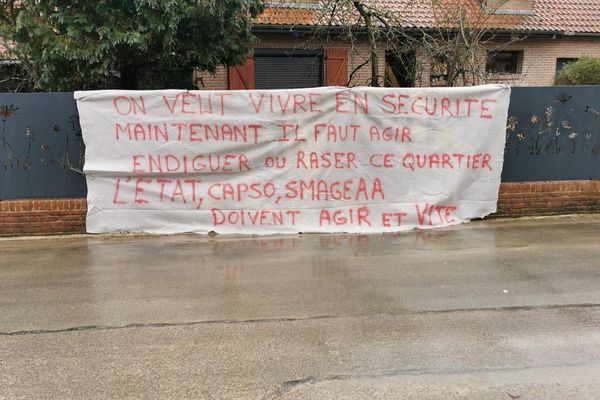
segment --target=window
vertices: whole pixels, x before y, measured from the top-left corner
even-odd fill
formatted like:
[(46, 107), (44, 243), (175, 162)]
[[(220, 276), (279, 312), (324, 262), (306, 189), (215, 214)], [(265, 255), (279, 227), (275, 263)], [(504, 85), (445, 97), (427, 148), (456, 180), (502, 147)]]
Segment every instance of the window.
[(291, 49), (255, 49), (254, 57), (255, 73), (255, 81), (256, 89), (273, 89), (296, 88), (304, 88), (322, 86), (323, 82), (323, 55), (322, 51), (303, 50)]
[(558, 75), (563, 68), (567, 65), (575, 62), (579, 60), (576, 58), (557, 58), (556, 63), (556, 76), (558, 76)]
[(486, 68), (486, 71), (493, 74), (515, 74), (520, 73), (520, 62), (522, 58), (522, 52), (518, 51), (493, 51), (488, 53)]

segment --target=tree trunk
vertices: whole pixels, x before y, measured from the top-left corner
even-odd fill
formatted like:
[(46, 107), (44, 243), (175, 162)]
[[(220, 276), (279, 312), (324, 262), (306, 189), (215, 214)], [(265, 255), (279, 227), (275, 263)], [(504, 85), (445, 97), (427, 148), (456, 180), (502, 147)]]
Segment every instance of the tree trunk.
[(379, 61), (377, 51), (377, 45), (375, 36), (371, 26), (370, 30), (369, 37), (371, 56), (371, 87), (379, 87), (379, 65), (378, 67)]
[(353, 4), (355, 8), (364, 20), (367, 31), (370, 51), (371, 69), (371, 87), (379, 87), (379, 61), (377, 51), (377, 27), (373, 26), (371, 12), (366, 10), (363, 4), (358, 0), (354, 0)]

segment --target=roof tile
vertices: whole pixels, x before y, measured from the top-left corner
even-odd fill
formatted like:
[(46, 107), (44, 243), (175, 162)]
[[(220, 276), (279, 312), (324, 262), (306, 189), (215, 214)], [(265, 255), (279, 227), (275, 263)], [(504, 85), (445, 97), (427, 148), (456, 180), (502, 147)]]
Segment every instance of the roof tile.
[[(503, 14), (491, 15), (485, 18), (486, 28), (517, 31), (592, 33), (600, 33), (600, 0), (534, 0), (534, 7), (532, 15), (507, 15)], [(438, 28), (448, 24), (443, 15), (437, 15), (436, 10), (441, 8), (432, 6), (432, 0), (367, 0), (372, 4), (380, 9), (386, 10), (393, 14), (405, 28)], [(294, 7), (282, 7), (268, 8), (256, 21), (256, 25), (310, 26), (325, 25), (347, 25), (339, 21), (332, 23), (324, 23), (326, 14), (322, 9), (316, 8)], [(468, 5), (470, 13), (479, 13), (483, 12), (478, 0), (437, 0), (443, 2), (444, 15), (451, 15), (451, 8), (460, 5)]]

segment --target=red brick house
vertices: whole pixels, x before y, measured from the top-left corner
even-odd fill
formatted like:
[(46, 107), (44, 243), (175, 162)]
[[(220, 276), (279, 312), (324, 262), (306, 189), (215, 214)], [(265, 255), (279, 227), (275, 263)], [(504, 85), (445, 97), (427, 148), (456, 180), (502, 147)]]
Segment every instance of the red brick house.
[[(318, 23), (323, 0), (280, 0), (269, 2), (269, 6), (253, 27), (258, 40), (254, 52), (250, 54), (244, 67), (220, 68), (216, 74), (197, 74), (197, 87), (208, 89), (266, 89), (328, 85), (358, 86), (367, 84), (370, 77), (369, 48), (365, 37), (358, 36), (354, 43), (339, 38), (327, 41), (315, 39), (314, 32), (328, 28), (332, 30), (346, 28), (333, 25), (323, 27)], [(557, 72), (563, 65), (584, 56), (600, 57), (600, 0), (511, 0), (495, 9), (489, 3), (498, 0), (436, 0), (444, 2), (466, 2), (480, 12), (493, 14), (485, 21), (494, 37), (485, 45), (489, 52), (487, 59), (488, 82), (500, 82), (518, 86), (553, 86)], [(404, 27), (407, 32), (439, 28), (440, 23), (430, 5), (433, 0), (377, 0), (378, 6), (403, 15)], [(415, 55), (416, 73), (412, 82), (397, 84), (393, 86), (431, 86), (440, 84), (435, 62), (422, 51)], [(386, 75), (386, 48), (380, 48), (378, 54), (380, 76)]]

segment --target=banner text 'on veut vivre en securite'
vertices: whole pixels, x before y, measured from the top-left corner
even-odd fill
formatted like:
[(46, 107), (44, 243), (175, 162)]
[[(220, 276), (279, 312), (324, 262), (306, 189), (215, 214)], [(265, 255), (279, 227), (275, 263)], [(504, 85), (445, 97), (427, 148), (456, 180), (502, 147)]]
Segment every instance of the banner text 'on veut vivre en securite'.
[(348, 88), (328, 87), (308, 89), (261, 91), (83, 91), (75, 93), (86, 150), (84, 171), (87, 177), (88, 197), (87, 231), (92, 233), (125, 231), (159, 233), (198, 232), (264, 234), (306, 232), (390, 232), (452, 225), (488, 215), (496, 210), (503, 156), (510, 89), (499, 84), (465, 88)]

